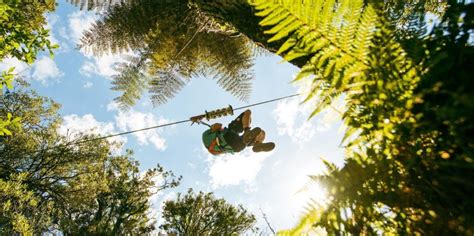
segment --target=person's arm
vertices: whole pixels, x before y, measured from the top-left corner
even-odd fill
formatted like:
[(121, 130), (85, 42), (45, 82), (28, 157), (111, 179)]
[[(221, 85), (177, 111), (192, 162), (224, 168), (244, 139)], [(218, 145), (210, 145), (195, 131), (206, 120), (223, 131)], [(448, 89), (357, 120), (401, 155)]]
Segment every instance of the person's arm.
[(212, 132), (214, 132), (218, 131), (222, 128), (222, 124), (218, 123), (216, 123), (210, 126), (212, 127), (210, 128)]

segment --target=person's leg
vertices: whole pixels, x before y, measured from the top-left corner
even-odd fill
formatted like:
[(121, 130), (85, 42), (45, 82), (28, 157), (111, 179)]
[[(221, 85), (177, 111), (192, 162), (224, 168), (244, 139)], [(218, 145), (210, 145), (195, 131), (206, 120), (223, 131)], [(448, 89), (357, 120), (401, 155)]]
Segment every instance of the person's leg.
[(231, 146), (234, 151), (235, 152), (239, 152), (243, 150), (246, 146), (246, 144), (242, 142), (242, 137), (237, 134), (230, 131), (229, 131), (223, 136), (228, 145)]
[(246, 130), (250, 128), (251, 120), (251, 111), (249, 110), (247, 110), (242, 113), (228, 125), (228, 129), (233, 132), (239, 134)]
[(262, 130), (259, 134), (255, 139), (252, 150), (255, 152), (260, 152), (264, 151), (267, 152), (272, 150), (275, 148), (275, 144), (272, 142), (263, 143), (264, 140), (266, 135), (265, 136), (265, 131)]
[(243, 138), (243, 142), (249, 145), (252, 145), (255, 141), (258, 136), (263, 132), (260, 127), (256, 127), (249, 131), (244, 133)]
[(262, 131), (255, 137), (255, 143), (263, 143), (264, 140), (266, 136), (266, 134), (264, 130), (260, 130)]

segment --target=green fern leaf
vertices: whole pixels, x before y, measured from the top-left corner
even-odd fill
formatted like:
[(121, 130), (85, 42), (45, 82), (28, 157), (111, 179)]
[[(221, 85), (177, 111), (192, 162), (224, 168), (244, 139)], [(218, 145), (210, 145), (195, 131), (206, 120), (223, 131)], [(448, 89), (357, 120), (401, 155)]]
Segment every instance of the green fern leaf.
[(288, 36), (291, 33), (295, 30), (299, 28), (302, 24), (301, 22), (296, 21), (284, 26), (284, 30), (278, 31), (278, 33), (274, 36), (267, 41), (270, 42), (276, 41)]
[(286, 27), (291, 24), (295, 22), (295, 19), (291, 17), (288, 17), (288, 18), (284, 20), (274, 27), (273, 27), (269, 30), (264, 31), (265, 34), (276, 34), (283, 30), (286, 30)]
[(288, 53), (284, 56), (284, 59), (288, 61), (293, 60), (297, 58), (302, 57), (308, 55), (308, 53), (306, 52), (301, 51), (295, 52), (297, 51), (292, 51)]
[(291, 14), (288, 12), (286, 12), (282, 9), (277, 9), (274, 11), (269, 15), (264, 18), (259, 24), (262, 26), (274, 25), (278, 23)]
[(309, 63), (302, 67), (298, 74), (294, 79), (292, 82), (295, 82), (307, 77), (308, 76), (313, 75), (315, 71), (315, 67), (311, 63), (310, 65)]
[(282, 44), (282, 45), (276, 53), (277, 54), (281, 55), (281, 54), (285, 52), (296, 44), (297, 41), (296, 38), (291, 38), (289, 39)]
[[(265, 18), (259, 23), (264, 26), (272, 26), (265, 33), (274, 35), (267, 41), (271, 42), (286, 39), (278, 53), (283, 54), (284, 59), (290, 61), (305, 56), (312, 56), (308, 64), (302, 67), (302, 71), (294, 80), (299, 80), (308, 76), (311, 71), (315, 74), (319, 74), (339, 91), (349, 90), (347, 86), (355, 74), (362, 74), (367, 70), (370, 41), (373, 36), (377, 17), (370, 5), (364, 5), (363, 0), (306, 0), (299, 2), (286, 0), (270, 1), (258, 1), (256, 3), (257, 15)], [(321, 110), (329, 102), (325, 100), (331, 100), (331, 90), (323, 90), (320, 96), (325, 97), (319, 104), (315, 114)], [(346, 72), (347, 68), (351, 71)]]

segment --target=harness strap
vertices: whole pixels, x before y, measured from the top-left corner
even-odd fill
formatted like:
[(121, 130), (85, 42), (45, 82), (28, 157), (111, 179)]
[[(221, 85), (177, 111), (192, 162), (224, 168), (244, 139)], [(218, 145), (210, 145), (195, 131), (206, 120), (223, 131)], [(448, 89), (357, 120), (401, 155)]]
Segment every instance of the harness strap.
[[(233, 149), (225, 140), (220, 140), (218, 135), (216, 138), (212, 140), (208, 149), (208, 151), (212, 154), (217, 155), (222, 153), (226, 151), (226, 150), (229, 151), (233, 152)], [(216, 150), (214, 149), (216, 147), (220, 150)], [(217, 132), (221, 132), (225, 129), (221, 129), (222, 130)], [(222, 141), (225, 143), (223, 144), (222, 145)]]
[(216, 144), (219, 149), (222, 149), (218, 144), (218, 137), (216, 137), (211, 143), (208, 149), (209, 152), (214, 155), (217, 155), (222, 153), (222, 151), (220, 150), (219, 151), (214, 149), (215, 145), (216, 147)]

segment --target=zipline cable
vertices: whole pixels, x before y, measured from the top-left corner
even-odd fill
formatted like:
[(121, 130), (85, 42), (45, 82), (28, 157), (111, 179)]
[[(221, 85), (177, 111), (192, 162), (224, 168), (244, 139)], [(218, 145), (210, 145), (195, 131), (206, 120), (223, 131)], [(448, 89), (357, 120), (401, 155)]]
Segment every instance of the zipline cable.
[(70, 145), (73, 144), (79, 144), (92, 141), (103, 139), (105, 139), (118, 136), (134, 133), (148, 130), (174, 125), (182, 123), (190, 122), (191, 120), (187, 119), (189, 120), (184, 120), (175, 122), (158, 125), (144, 128), (120, 133), (113, 134), (105, 136), (98, 137), (96, 138), (88, 139), (76, 142), (71, 143)]
[[(193, 120), (188, 119), (187, 120), (183, 120), (159, 125), (148, 127), (140, 129), (123, 132), (99, 137), (88, 139), (70, 143), (66, 145), (80, 144), (93, 141), (110, 138), (113, 137), (125, 135), (138, 132), (169, 126), (184, 123), (190, 122)], [(240, 107), (233, 109), (235, 110), (239, 110), (247, 108), (264, 104), (293, 97), (301, 95), (299, 94), (292, 94), (294, 95), (285, 96), (269, 100)]]
[(235, 110), (233, 111), (238, 110), (239, 110), (255, 106), (268, 103), (284, 99), (293, 97), (301, 95), (298, 93), (296, 94), (290, 95), (269, 100), (257, 103), (244, 106), (233, 109)]

